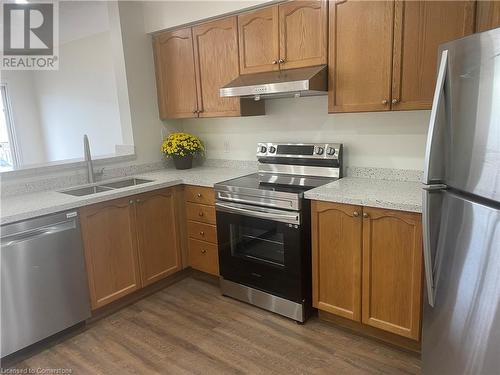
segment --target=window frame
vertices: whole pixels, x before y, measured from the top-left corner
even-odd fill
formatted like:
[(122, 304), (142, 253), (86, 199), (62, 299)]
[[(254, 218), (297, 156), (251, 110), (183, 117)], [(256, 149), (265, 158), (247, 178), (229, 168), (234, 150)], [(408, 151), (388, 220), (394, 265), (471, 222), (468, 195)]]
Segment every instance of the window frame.
[(15, 127), (13, 117), (13, 115), (10, 97), (8, 85), (7, 83), (0, 83), (1, 98), (2, 98), (5, 111), (5, 115), (7, 130), (8, 138), (12, 156), (13, 168), (14, 170), (19, 168), (22, 164), (22, 157), (18, 145)]

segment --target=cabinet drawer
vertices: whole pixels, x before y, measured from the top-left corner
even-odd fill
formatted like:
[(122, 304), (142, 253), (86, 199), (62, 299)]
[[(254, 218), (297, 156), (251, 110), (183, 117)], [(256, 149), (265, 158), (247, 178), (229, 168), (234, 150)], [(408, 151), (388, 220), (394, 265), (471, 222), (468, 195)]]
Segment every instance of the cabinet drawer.
[(210, 206), (188, 202), (186, 204), (186, 211), (187, 219), (190, 220), (207, 223), (211, 224), (215, 224), (216, 222), (215, 208), (212, 206)]
[(190, 202), (199, 203), (207, 205), (214, 205), (215, 199), (214, 190), (211, 188), (195, 186), (187, 186), (185, 190), (185, 201)]
[(189, 257), (191, 268), (199, 270), (211, 274), (218, 276), (219, 274), (218, 253), (218, 249), (216, 244), (209, 243), (204, 241), (201, 241), (190, 238), (189, 241)]
[(202, 223), (193, 221), (188, 221), (187, 227), (188, 235), (191, 239), (192, 238), (205, 241), (212, 243), (217, 243), (217, 237), (216, 226), (209, 224)]

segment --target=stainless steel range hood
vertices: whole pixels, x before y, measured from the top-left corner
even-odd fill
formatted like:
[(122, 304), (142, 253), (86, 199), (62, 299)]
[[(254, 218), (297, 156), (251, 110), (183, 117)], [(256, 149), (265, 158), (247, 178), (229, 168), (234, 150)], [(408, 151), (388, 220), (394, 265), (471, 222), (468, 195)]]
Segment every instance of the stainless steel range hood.
[(328, 89), (327, 78), (327, 65), (320, 66), (285, 70), (279, 71), (242, 75), (220, 89), (220, 97), (252, 97), (256, 100), (267, 98), (292, 97), (320, 95), (325, 95)]

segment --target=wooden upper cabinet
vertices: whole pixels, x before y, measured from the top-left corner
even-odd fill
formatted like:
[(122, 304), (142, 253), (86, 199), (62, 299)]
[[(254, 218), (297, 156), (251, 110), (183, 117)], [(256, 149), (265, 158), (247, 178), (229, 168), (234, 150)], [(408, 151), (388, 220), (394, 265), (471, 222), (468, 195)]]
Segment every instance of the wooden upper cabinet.
[(329, 51), (329, 112), (385, 111), (390, 109), (393, 32), (394, 1), (351, 1), (330, 1), (329, 22), (330, 20)]
[(282, 60), (281, 69), (287, 69), (327, 64), (328, 16), (328, 2), (324, 0), (316, 1), (293, 1), (278, 5), (279, 11), (279, 19), (280, 51), (279, 55)]
[(363, 303), (362, 323), (416, 340), (420, 340), (421, 324), (422, 280), (422, 237), (421, 214), (363, 207)]
[(172, 118), (170, 119), (197, 117), (197, 103), (195, 71), (192, 36), (191, 28), (187, 28), (170, 32), (165, 32), (155, 36), (154, 41), (155, 62), (157, 83), (158, 100), (160, 115), (162, 119)]
[(136, 212), (137, 234), (142, 284), (145, 286), (150, 284), (178, 271), (182, 268), (181, 260), (180, 245), (177, 230), (177, 222), (175, 212), (176, 201), (175, 201), (175, 188), (173, 188), (146, 193), (135, 197)]
[(141, 284), (137, 252), (137, 242), (134, 228), (135, 224), (134, 205), (130, 203), (129, 198), (124, 198), (82, 208), (80, 211), (82, 234), (84, 244), (92, 308), (96, 309), (122, 297), (140, 288)]
[(362, 236), (362, 208), (358, 206), (312, 201), (312, 253), (313, 275), (313, 306), (319, 309), (355, 321), (361, 321), (361, 270)]
[(238, 16), (239, 53), (240, 73), (245, 74), (279, 70), (279, 39), (278, 6), (273, 6), (242, 14)]
[(431, 109), (436, 79), (439, 44), (460, 38), (473, 33), (474, 29), (475, 1), (401, 1), (397, 0), (395, 4), (394, 39), (393, 79), (392, 88), (392, 110)]
[(477, 1), (476, 16), (476, 32), (481, 32), (492, 29), (500, 27), (500, 0), (490, 1), (482, 1)]
[(220, 97), (219, 89), (239, 76), (239, 68), (237, 30), (237, 17), (235, 16), (202, 24), (193, 28), (194, 45), (199, 111), (199, 117), (207, 117), (240, 116), (240, 98), (226, 98)]

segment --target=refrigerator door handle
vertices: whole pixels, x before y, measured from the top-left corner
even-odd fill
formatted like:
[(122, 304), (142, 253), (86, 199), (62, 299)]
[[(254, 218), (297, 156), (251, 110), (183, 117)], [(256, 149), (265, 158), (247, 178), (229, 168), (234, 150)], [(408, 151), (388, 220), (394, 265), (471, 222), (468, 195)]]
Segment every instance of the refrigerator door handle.
[(436, 159), (436, 156), (433, 157), (433, 152), (435, 149), (435, 145), (438, 141), (438, 134), (439, 128), (437, 123), (438, 121), (439, 113), (444, 97), (444, 85), (446, 77), (448, 57), (448, 50), (444, 50), (442, 53), (437, 78), (430, 119), (428, 135), (425, 153), (425, 163), (423, 179), (425, 184), (430, 184), (432, 179), (431, 163), (432, 159)]
[(437, 240), (439, 233), (439, 227), (435, 228), (435, 225), (432, 225), (431, 221), (435, 215), (432, 215), (431, 210), (431, 194), (438, 194), (446, 189), (446, 185), (430, 185), (425, 187), (424, 186), (423, 195), (422, 216), (423, 232), (423, 247), (424, 263), (426, 283), (428, 302), (430, 306), (434, 307), (435, 302), (436, 282), (434, 278), (434, 260), (432, 254), (437, 255)]

